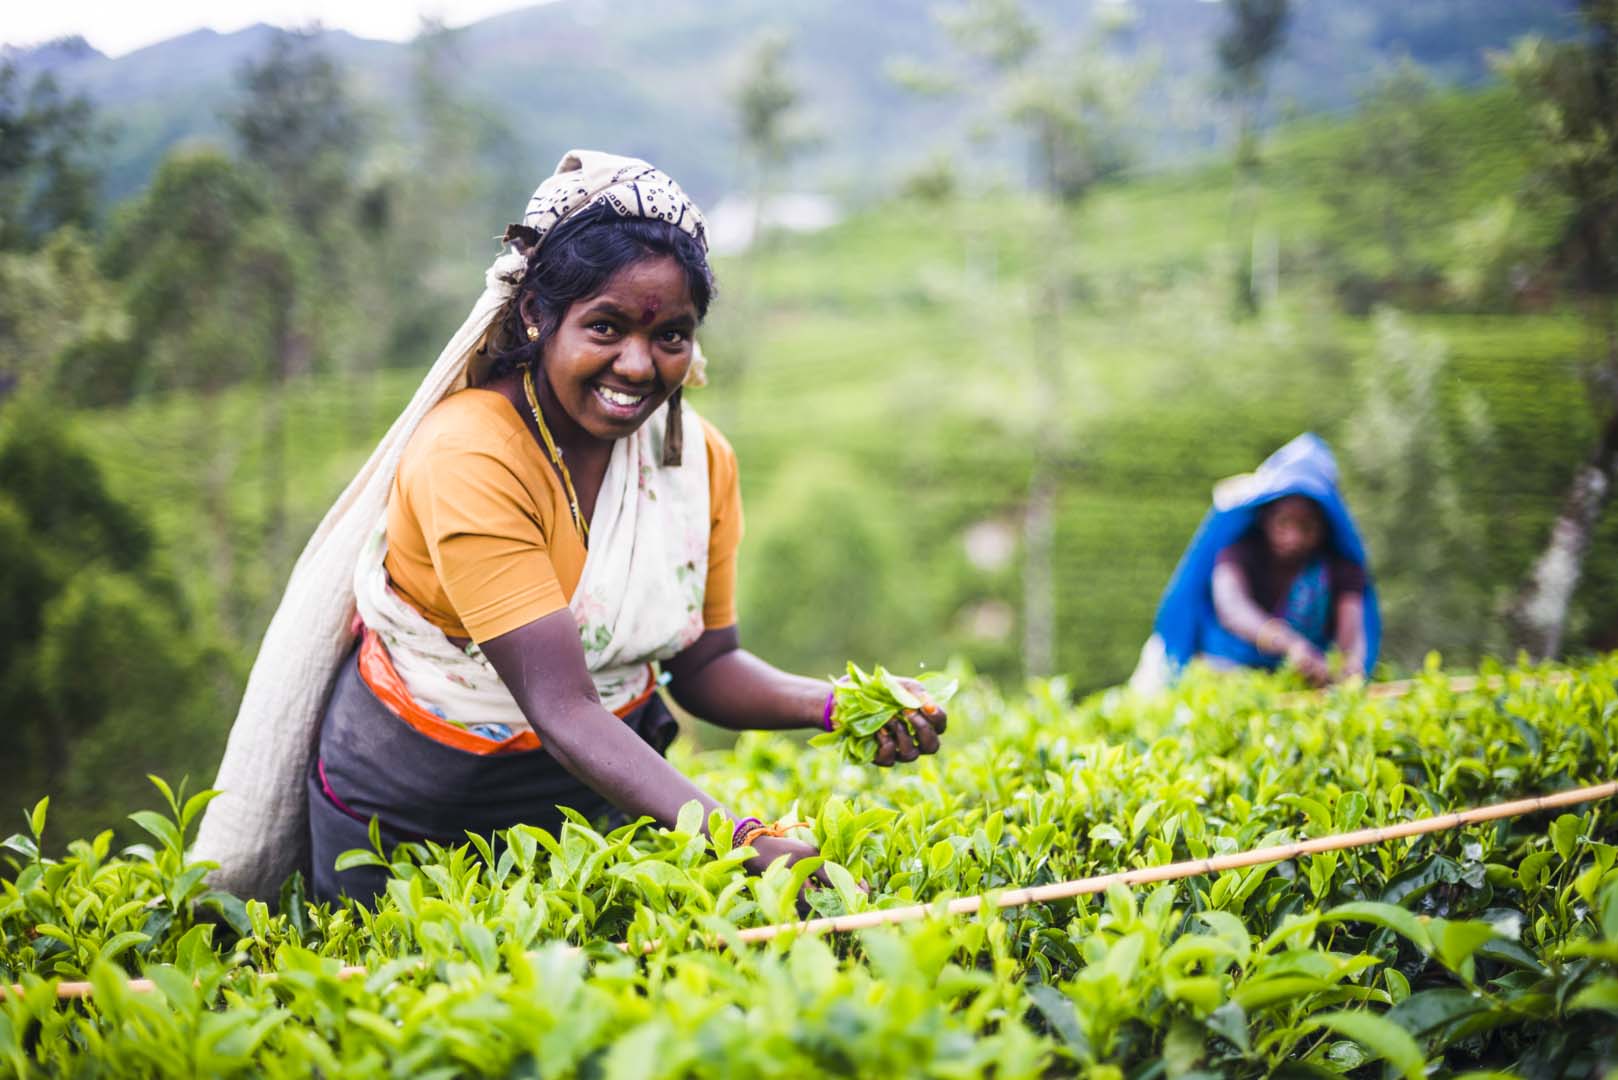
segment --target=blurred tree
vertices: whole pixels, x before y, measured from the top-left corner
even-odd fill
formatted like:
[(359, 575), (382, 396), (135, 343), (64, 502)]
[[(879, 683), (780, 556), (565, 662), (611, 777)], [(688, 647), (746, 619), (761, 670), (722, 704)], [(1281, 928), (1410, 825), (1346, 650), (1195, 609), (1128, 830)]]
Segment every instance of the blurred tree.
[(1330, 211), (1325, 223), (1325, 238), (1331, 249), (1338, 289), (1350, 311), (1367, 311), (1378, 298), (1391, 294), (1404, 296), (1435, 282), (1444, 271), (1430, 243), (1423, 247), (1421, 240), (1443, 235), (1442, 226), (1456, 214), (1455, 187), (1461, 149), (1444, 131), (1436, 111), (1433, 84), (1424, 72), (1407, 61), (1377, 83), (1365, 99), (1354, 124), (1348, 126), (1321, 174), (1322, 197)]
[(0, 252), (0, 404), (11, 394), (47, 386), (64, 402), (99, 404), (127, 400), (134, 371), (129, 364), (102, 365), (99, 359), (127, 346), (128, 324), (115, 289), (104, 277), (97, 262), (102, 250), (76, 226), (58, 228), (38, 251)]
[(1588, 366), (1588, 385), (1599, 432), (1596, 446), (1575, 474), (1545, 548), (1520, 587), (1509, 614), (1514, 644), (1538, 657), (1554, 656), (1560, 651), (1571, 601), (1580, 579), (1595, 527), (1618, 479), (1618, 0), (1580, 0), (1580, 12), (1587, 31), (1583, 39), (1553, 44), (1537, 38), (1524, 39), (1500, 65), (1542, 126), (1543, 156), (1540, 175), (1566, 198), (1569, 209), (1555, 254), (1598, 342), (1597, 357)]
[(12, 61), (0, 59), (0, 250), (34, 249), (62, 225), (88, 226), (95, 218), (99, 176), (91, 161), (98, 133), (92, 108), (84, 96), (64, 97), (50, 73), (40, 74), (25, 87), (24, 78)]
[(1488, 564), (1488, 509), (1463, 497), (1463, 473), (1485, 469), (1493, 431), (1484, 402), (1474, 393), (1460, 392), (1459, 401), (1445, 401), (1446, 353), (1439, 337), (1415, 333), (1399, 315), (1385, 308), (1377, 313), (1375, 350), (1356, 367), (1359, 403), (1344, 422), (1342, 440), (1355, 511), (1364, 533), (1383, 607), (1386, 658), (1417, 668), (1428, 650), (1437, 649), (1462, 663), (1496, 647), (1494, 596), (1479, 568)]
[(318, 45), (318, 29), (277, 32), (264, 56), (243, 66), (238, 76), (243, 100), (226, 114), (246, 161), (263, 169), (273, 180), (276, 197), (285, 201), (298, 225), (312, 236), (349, 210), (354, 193), (353, 170), (366, 131), (344, 85), (340, 69)]
[(240, 101), (225, 114), (236, 136), (242, 164), (264, 176), (257, 188), (299, 234), (299, 244), (310, 252), (302, 268), (306, 283), (303, 317), (288, 326), (272, 370), (270, 405), (278, 409), (280, 383), (309, 369), (316, 362), (364, 343), (375, 349), (376, 334), (367, 315), (352, 301), (351, 287), (358, 274), (357, 260), (367, 244), (357, 229), (367, 204), (356, 177), (368, 149), (368, 128), (348, 92), (341, 69), (320, 46), (318, 26), (305, 31), (279, 31), (262, 57), (243, 66), (238, 75)]
[(272, 360), (264, 353), (262, 336), (251, 333), (239, 317), (247, 238), (275, 211), (257, 179), (223, 154), (209, 149), (176, 153), (164, 161), (143, 197), (123, 207), (113, 224), (106, 247), (108, 271), (121, 281), (134, 336), (145, 350), (143, 390), (197, 390), (208, 394), (259, 377)]
[[(293, 555), (287, 512), (286, 383), (314, 369), (339, 372), (350, 380), (349, 400), (356, 425), (370, 427), (372, 380), (389, 343), (385, 320), (390, 308), (367, 277), (381, 247), (376, 232), (386, 226), (386, 190), (379, 185), (368, 188), (359, 178), (368, 164), (372, 126), (349, 92), (345, 72), (321, 45), (319, 24), (303, 30), (278, 32), (262, 55), (238, 70), (239, 101), (225, 114), (238, 143), (242, 165), (261, 177), (255, 186), (275, 212), (257, 217), (255, 229), (241, 236), (233, 251), (250, 316), (243, 319), (261, 357), (254, 366), (263, 390), (259, 429), (265, 529), (257, 556), (269, 564), (273, 581), (289, 568)], [(448, 167), (434, 160), (425, 171)], [(252, 611), (249, 625), (266, 612)], [(266, 595), (254, 607), (274, 602)]]
[(966, 60), (966, 70), (939, 71), (912, 67), (898, 73), (909, 89), (932, 94), (973, 93), (984, 109), (984, 122), (997, 128), (1009, 123), (1026, 137), (1031, 187), (1069, 207), (1077, 206), (1096, 184), (1122, 174), (1131, 162), (1133, 142), (1127, 130), (1127, 111), (1144, 87), (1146, 68), (1139, 62), (1117, 57), (1107, 48), (1111, 38), (1127, 27), (1127, 13), (1100, 14), (1094, 30), (1076, 38), (1062, 37), (1034, 20), (1020, 0), (975, 0), (939, 11), (939, 19)]
[(1259, 305), (1253, 250), (1256, 240), (1254, 225), (1258, 195), (1257, 175), (1260, 164), (1258, 121), (1269, 67), (1284, 42), (1289, 13), (1289, 0), (1223, 0), (1230, 21), (1215, 47), (1226, 92), (1234, 104), (1236, 131), (1231, 228), (1232, 244), (1237, 256), (1235, 286), (1237, 311), (1248, 316), (1257, 312)]
[[(13, 752), (0, 757), (0, 786), (20, 804), (48, 793), (72, 793), (69, 835), (78, 835), (91, 819), (104, 826), (120, 816), (146, 768), (157, 765), (150, 751), (159, 744), (174, 752), (164, 768), (204, 767), (218, 737), (206, 737), (219, 704), (198, 666), (205, 659), (194, 643), (178, 590), (155, 566), (150, 528), (131, 508), (109, 494), (90, 455), (63, 434), (63, 419), (35, 395), (24, 408), (9, 409), (0, 431), (0, 711), (9, 718)], [(81, 751), (94, 742), (107, 752), (94, 755), (112, 770), (82, 771)], [(122, 727), (106, 726), (114, 716), (124, 718)]]
[(461, 31), (425, 19), (411, 46), (411, 101), (416, 129), (400, 157), (378, 171), (364, 197), (363, 244), (382, 253), (369, 273), (354, 275), (352, 292), (385, 330), (380, 364), (419, 368), (431, 362), (442, 341), (464, 315), (469, 296), (476, 294), (483, 270), (497, 251), (500, 228), (527, 198), (535, 168), (523, 149), (523, 141), (493, 105), (469, 93), (462, 82), (468, 66)]
[(95, 219), (98, 176), (90, 161), (98, 132), (89, 102), (81, 96), (65, 98), (47, 73), (27, 84), (14, 62), (0, 58), (0, 403), (31, 381), (49, 380), (58, 352), (89, 334), (115, 332), (116, 313), (104, 303), (106, 291), (94, 266), (93, 250), (82, 229)]
[(816, 141), (802, 118), (802, 94), (786, 65), (791, 41), (783, 31), (769, 30), (757, 36), (746, 54), (742, 74), (732, 93), (734, 112), (751, 181), (751, 234), (742, 275), (746, 285), (732, 302), (741, 308), (735, 320), (742, 333), (738, 348), (726, 358), (726, 379), (739, 383), (748, 368), (763, 312), (756, 298), (764, 291), (760, 277), (766, 248), (771, 198), (778, 196), (778, 184), (793, 160), (806, 152)]
[(755, 189), (767, 193), (778, 175), (793, 159), (814, 143), (815, 137), (802, 126), (802, 94), (786, 67), (791, 40), (781, 31), (766, 31), (754, 42), (747, 56), (744, 71), (732, 97), (744, 147), (751, 160)]
[(220, 421), (207, 427), (207, 443), (199, 448), (215, 561), (211, 569), (220, 601), (222, 623), (237, 642), (255, 635), (260, 597), (238, 587), (240, 562), (268, 557), (278, 568), (286, 562), (284, 429), (280, 386), (299, 365), (309, 337), (307, 300), (315, 275), (306, 268), (312, 257), (305, 238), (278, 213), (255, 175), (216, 151), (174, 154), (162, 164), (150, 190), (117, 218), (109, 245), (109, 266), (121, 276), (134, 339), (144, 351), (145, 388), (194, 390), (207, 399), (240, 382), (259, 382), (266, 390), (258, 416), (263, 450), (264, 529), (244, 551), (238, 549), (231, 516), (231, 488), (244, 482), (235, 467), (242, 449), (241, 432)]
[(1034, 266), (1030, 306), (1035, 377), (1030, 473), (1022, 512), (1022, 621), (1025, 674), (1049, 675), (1055, 666), (1056, 586), (1054, 559), (1056, 504), (1062, 473), (1075, 467), (1069, 412), (1068, 367), (1076, 366), (1061, 347), (1063, 310), (1076, 285), (1068, 227), (1072, 215), (1097, 184), (1122, 172), (1131, 157), (1125, 115), (1143, 86), (1145, 70), (1142, 64), (1116, 57), (1106, 48), (1109, 37), (1125, 25), (1126, 13), (1102, 15), (1095, 31), (1073, 41), (1060, 38), (1035, 21), (1020, 0), (976, 0), (938, 13), (965, 62), (945, 72), (912, 65), (896, 73), (911, 90), (935, 94), (970, 92), (986, 107), (989, 125), (1015, 127), (1026, 140), (1030, 176), (1039, 206), (1030, 245)]

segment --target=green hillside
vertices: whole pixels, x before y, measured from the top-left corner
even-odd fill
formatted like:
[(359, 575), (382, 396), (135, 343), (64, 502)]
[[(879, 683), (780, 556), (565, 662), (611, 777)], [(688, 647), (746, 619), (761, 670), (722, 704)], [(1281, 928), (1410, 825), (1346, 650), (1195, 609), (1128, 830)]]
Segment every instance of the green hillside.
[[(730, 97), (749, 44), (772, 29), (790, 36), (792, 73), (803, 88), (807, 122), (821, 139), (795, 171), (796, 185), (833, 190), (858, 202), (892, 190), (903, 173), (945, 142), (957, 153), (977, 154), (962, 137), (966, 126), (960, 109), (905, 93), (888, 74), (896, 58), (947, 63), (947, 39), (928, 0), (845, 0), (796, 6), (752, 0), (623, 0), (608, 8), (597, 0), (569, 0), (530, 7), (476, 22), (455, 33), (448, 82), (527, 148), (548, 148), (525, 159), (503, 197), (514, 203), (531, 191), (530, 175), (571, 146), (598, 146), (609, 131), (613, 149), (659, 162), (703, 201), (746, 187)], [(1474, 86), (1489, 77), (1486, 53), (1530, 32), (1559, 37), (1574, 33), (1569, 0), (1294, 0), (1290, 29), (1271, 78), (1271, 118), (1293, 113), (1339, 112), (1351, 108), (1373, 79), (1403, 60), (1416, 64), (1442, 85)], [(144, 188), (165, 152), (190, 140), (223, 138), (220, 110), (229, 106), (236, 71), (266, 50), (274, 31), (262, 24), (227, 35), (203, 29), (114, 59), (44, 50), (35, 61), (20, 53), (25, 70), (49, 68), (66, 89), (86, 92), (112, 123), (106, 196), (116, 201)], [(1179, 160), (1216, 147), (1227, 137), (1226, 116), (1210, 95), (1216, 81), (1211, 45), (1226, 22), (1220, 5), (1199, 0), (1109, 0), (1100, 7), (1111, 18), (1128, 15), (1116, 47), (1149, 64), (1154, 72), (1137, 130), (1149, 161)], [(410, 134), (415, 118), (410, 81), (417, 58), (410, 47), (326, 30), (319, 42), (345, 69), (355, 92), (371, 109), (367, 135), (382, 142)], [(1047, 34), (1070, 39), (1092, 22), (1097, 4), (1042, 1), (1028, 6)], [(506, 158), (490, 157), (489, 168), (511, 164)]]
[[(1279, 301), (1256, 323), (1228, 318), (1223, 170), (1168, 175), (1106, 190), (1072, 214), (1062, 258), (1075, 282), (1058, 326), (1036, 326), (1025, 297), (1042, 219), (1033, 205), (1011, 197), (949, 204), (886, 203), (817, 236), (778, 238), (763, 255), (719, 264), (721, 296), (704, 334), (713, 384), (692, 399), (733, 440), (742, 460), (749, 535), (743, 550), (744, 635), (767, 657), (814, 673), (834, 669), (849, 655), (901, 664), (937, 663), (955, 651), (1002, 675), (1019, 672), (1017, 635), (976, 638), (967, 624), (983, 603), (1020, 608), (1018, 562), (980, 570), (965, 557), (963, 531), (985, 520), (1016, 528), (1032, 456), (1035, 334), (1060, 349), (1066, 372), (1064, 423), (1074, 452), (1063, 476), (1058, 533), (1058, 667), (1084, 688), (1127, 677), (1159, 593), (1217, 478), (1250, 468), (1292, 434), (1312, 429), (1337, 442), (1361, 403), (1356, 372), (1378, 355), (1374, 318), (1339, 314), (1315, 259), (1326, 214), (1310, 182), (1331, 129), (1319, 126), (1277, 140), (1261, 226), (1277, 236), (1283, 270)], [(234, 565), (228, 596), (216, 595), (218, 576), (192, 572), (186, 580), (203, 610), (217, 614), (244, 662), (295, 552), (291, 546), (268, 559), (258, 542), (269, 496), (260, 486), (259, 392), (238, 388), (202, 405), (187, 396), (83, 417), (82, 425), (116, 487), (152, 509), (176, 566)], [(1592, 434), (1576, 365), (1585, 342), (1573, 317), (1553, 310), (1530, 314), (1427, 313), (1404, 322), (1447, 348), (1444, 400), (1481, 399), (1492, 427), (1490, 457), (1463, 476), (1466, 496), (1490, 521), (1487, 564), (1452, 568), (1456, 585), (1481, 570), (1484, 590), (1510, 586), (1540, 546), (1563, 486)], [(305, 535), (407, 395), (452, 326), (442, 325), (404, 369), (363, 384), (310, 378), (287, 391), (290, 538)], [(1614, 527), (1593, 556), (1576, 627), (1578, 640), (1605, 640), (1615, 624)], [(1394, 663), (1415, 663), (1428, 646), (1449, 648), (1463, 662), (1480, 640), (1409, 642), (1390, 626)], [(1482, 205), (1521, 179), (1497, 160), (1464, 197)], [(1487, 94), (1444, 106), (1476, 125), (1498, 125), (1501, 99)], [(197, 461), (196, 446), (229, 445), (226, 458)], [(1359, 483), (1354, 460), (1344, 457), (1349, 492)]]

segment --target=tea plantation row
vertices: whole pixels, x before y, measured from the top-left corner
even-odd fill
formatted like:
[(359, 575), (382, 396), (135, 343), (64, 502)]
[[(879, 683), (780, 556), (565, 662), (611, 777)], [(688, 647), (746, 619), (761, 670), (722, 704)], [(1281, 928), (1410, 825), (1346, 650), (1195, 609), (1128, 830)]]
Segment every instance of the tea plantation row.
[[(1618, 800), (1368, 847), (1056, 904), (826, 938), (790, 934), (760, 947), (737, 943), (737, 928), (795, 919), (799, 883), (811, 865), (746, 876), (718, 819), (710, 842), (691, 813), (673, 830), (634, 825), (603, 835), (576, 821), (554, 835), (523, 828), (448, 850), (407, 846), (391, 854), (396, 877), (377, 910), (311, 906), (294, 878), (276, 910), (210, 890), (182, 844), (208, 794), (133, 816), (154, 842), (113, 853), (111, 834), (74, 842), (59, 860), (38, 855), (46, 808), (4, 844), (13, 869), (0, 887), (0, 983), (22, 983), (0, 1003), (0, 1076), (833, 1076), (1044, 1077), (1603, 1075), (1618, 1069)], [(745, 736), (732, 751), (685, 757), (680, 764), (739, 812), (801, 821), (822, 849), (833, 886), (805, 894), (817, 914), (839, 914), (1225, 853), (1611, 780), (1618, 765), (1618, 657), (1568, 671), (1506, 670), (1494, 688), (1457, 694), (1435, 667), (1398, 700), (1347, 691), (1312, 699), (1272, 679), (1195, 679), (1159, 702), (1107, 695), (1073, 707), (1059, 682), (1007, 701), (981, 685), (957, 698), (944, 751), (917, 764), (881, 772), (781, 737)], [(92, 998), (60, 1001), (58, 982), (91, 981)]]

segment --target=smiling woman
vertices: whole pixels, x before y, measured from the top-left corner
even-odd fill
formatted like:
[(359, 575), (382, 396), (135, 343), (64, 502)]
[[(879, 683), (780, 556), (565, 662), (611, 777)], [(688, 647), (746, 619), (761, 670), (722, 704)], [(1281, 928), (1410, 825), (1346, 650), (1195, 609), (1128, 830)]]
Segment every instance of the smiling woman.
[[(328, 900), (343, 892), (366, 901), (385, 886), (381, 866), (335, 867), (343, 851), (366, 846), (373, 819), (385, 845), (425, 838), (449, 844), (521, 823), (557, 830), (570, 809), (597, 821), (647, 816), (672, 827), (683, 805), (696, 801), (715, 822), (734, 818), (662, 758), (677, 726), (657, 691), (661, 683), (690, 712), (730, 728), (819, 729), (830, 711), (826, 683), (780, 671), (741, 649), (733, 594), (742, 523), (736, 458), (726, 440), (682, 402), (682, 388), (700, 369), (695, 333), (714, 293), (702, 215), (670, 178), (638, 160), (580, 151), (566, 157), (505, 236), (512, 250), (491, 269), (490, 290), (447, 356), (460, 389), (432, 395), (412, 430), (408, 415), (389, 437), (402, 441), (394, 468), (381, 448), (387, 496), (357, 554), (337, 554), (352, 570), (355, 639), (334, 672), (304, 780), (314, 892)], [(877, 761), (884, 765), (936, 751), (945, 718), (935, 711), (893, 720)], [(275, 643), (286, 602), (264, 645), (221, 776), (221, 788), (250, 783), (238, 734), (253, 708), (261, 667), (276, 649), (308, 653), (304, 642)], [(732, 838), (755, 848), (754, 868), (816, 854), (810, 844), (761, 831), (757, 819), (743, 819)], [(201, 847), (226, 865), (252, 855), (252, 844), (210, 845), (206, 821)]]

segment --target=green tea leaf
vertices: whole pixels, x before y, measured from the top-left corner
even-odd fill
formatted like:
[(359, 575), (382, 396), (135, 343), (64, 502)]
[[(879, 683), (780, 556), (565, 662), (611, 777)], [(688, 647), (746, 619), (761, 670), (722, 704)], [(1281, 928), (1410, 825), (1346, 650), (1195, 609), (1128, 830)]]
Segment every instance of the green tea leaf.
[(1245, 1054), (1251, 1052), (1247, 1016), (1241, 1005), (1234, 1001), (1227, 1001), (1211, 1012), (1204, 1021), (1208, 1029), (1221, 1036)]
[(217, 890), (208, 890), (194, 900), (195, 906), (209, 909), (217, 913), (237, 935), (248, 936), (254, 933), (253, 921), (243, 900), (228, 892)]
[(180, 939), (175, 948), (175, 965), (180, 971), (194, 975), (213, 962), (212, 941), (213, 926), (209, 924), (199, 924), (190, 928)]
[(1228, 912), (1213, 910), (1197, 912), (1197, 918), (1204, 922), (1224, 942), (1232, 949), (1238, 967), (1245, 969), (1251, 956), (1251, 937), (1245, 925), (1234, 915)]
[(182, 846), (180, 837), (176, 826), (169, 818), (152, 811), (138, 811), (127, 816), (143, 829), (157, 839), (170, 851), (178, 853)]
[(960, 685), (958, 679), (939, 672), (929, 672), (917, 678), (934, 703), (941, 707), (946, 706), (956, 693)]
[(699, 834), (702, 830), (704, 815), (703, 805), (697, 799), (692, 799), (683, 804), (678, 813), (675, 829), (678, 832), (690, 835)]
[(1163, 1059), (1167, 1075), (1176, 1078), (1188, 1075), (1204, 1057), (1205, 1049), (1202, 1033), (1195, 1023), (1184, 1017), (1177, 1017), (1171, 1025), (1163, 1045)]
[(917, 709), (921, 708), (921, 702), (903, 683), (900, 679), (878, 665), (877, 670), (884, 687), (894, 702), (905, 709)]
[(1321, 922), (1363, 921), (1392, 930), (1405, 938), (1425, 953), (1433, 953), (1434, 945), (1431, 935), (1422, 920), (1402, 907), (1392, 904), (1369, 901), (1359, 901), (1336, 906), (1321, 914)]
[(1414, 1036), (1421, 1036), (1459, 1020), (1490, 1009), (1489, 1002), (1472, 991), (1456, 988), (1440, 988), (1413, 993), (1397, 1004), (1386, 1014), (1387, 1018)]
[(1470, 981), (1472, 977), (1472, 957), (1479, 947), (1496, 937), (1496, 931), (1489, 923), (1478, 921), (1456, 921), (1435, 919), (1430, 923), (1435, 955), (1444, 966)]
[(1397, 1024), (1381, 1016), (1360, 1012), (1337, 1011), (1314, 1016), (1305, 1022), (1304, 1030), (1326, 1029), (1358, 1042), (1377, 1056), (1385, 1059), (1408, 1080), (1421, 1080), (1424, 1074), (1425, 1058), (1420, 1047), (1409, 1033)]
[(212, 789), (204, 789), (191, 796), (185, 803), (181, 811), (181, 827), (183, 831), (210, 802), (219, 795), (219, 791)]
[(1028, 997), (1051, 1028), (1081, 1060), (1090, 1060), (1093, 1054), (1090, 1042), (1079, 1022), (1074, 1002), (1054, 987), (1040, 983), (1032, 983), (1027, 986)]
[(129, 949), (148, 941), (148, 935), (138, 931), (126, 931), (115, 935), (104, 943), (98, 951), (96, 957), (98, 961), (112, 961)]
[(1336, 831), (1347, 832), (1355, 830), (1363, 819), (1368, 806), (1367, 798), (1362, 792), (1355, 790), (1346, 792), (1340, 797), (1336, 805), (1335, 824)]
[(29, 824), (34, 837), (37, 841), (42, 835), (46, 820), (50, 799), (48, 795), (41, 798), (35, 805), (28, 818)]
[(1549, 828), (1549, 835), (1556, 853), (1565, 861), (1572, 859), (1583, 824), (1582, 819), (1575, 814), (1561, 814)]
[(334, 867), (336, 871), (341, 872), (360, 867), (372, 866), (388, 869), (391, 865), (373, 851), (366, 849), (350, 849), (340, 854), (335, 860)]
[(1587, 1010), (1601, 1010), (1618, 1013), (1618, 978), (1608, 977), (1598, 981), (1583, 989), (1569, 1000), (1568, 1007), (1570, 1011)]

